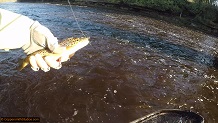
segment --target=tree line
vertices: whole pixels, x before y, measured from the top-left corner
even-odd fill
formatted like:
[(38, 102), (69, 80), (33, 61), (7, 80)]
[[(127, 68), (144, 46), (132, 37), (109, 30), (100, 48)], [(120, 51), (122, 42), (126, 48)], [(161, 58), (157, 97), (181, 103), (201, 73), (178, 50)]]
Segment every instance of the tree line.
[(218, 6), (213, 5), (213, 3), (217, 0), (108, 0), (108, 2), (120, 3), (125, 4), (136, 5), (141, 6), (160, 11), (167, 12), (174, 14), (178, 14), (180, 17), (184, 16), (188, 16), (193, 17), (196, 19), (202, 20), (206, 20), (211, 22), (218, 23)]

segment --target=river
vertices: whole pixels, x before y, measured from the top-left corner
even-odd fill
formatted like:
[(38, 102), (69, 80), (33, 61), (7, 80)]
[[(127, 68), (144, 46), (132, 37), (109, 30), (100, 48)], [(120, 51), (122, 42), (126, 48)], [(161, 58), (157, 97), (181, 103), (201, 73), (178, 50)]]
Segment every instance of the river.
[(126, 123), (153, 112), (162, 109), (175, 109), (190, 110), (197, 113), (205, 118), (205, 122), (214, 123), (218, 122), (218, 59), (217, 55), (218, 39), (208, 35), (188, 29), (184, 27), (180, 27), (158, 20), (143, 16), (136, 12), (127, 12), (124, 10), (117, 10), (98, 8), (83, 6), (72, 6), (75, 16), (75, 18), (69, 6), (38, 3), (1, 3), (0, 7), (25, 15), (35, 20), (48, 27), (59, 40), (69, 37), (79, 37), (83, 36), (77, 24), (77, 21), (85, 35), (90, 36), (90, 44), (76, 53), (68, 62), (64, 63), (60, 70), (52, 70), (46, 73), (41, 71), (37, 72), (32, 71), (29, 67), (20, 72), (15, 69), (20, 58), (26, 55), (20, 50), (14, 50), (10, 52), (0, 52), (0, 116), (9, 117), (40, 117), (41, 122), (46, 123), (67, 123), (71, 122), (80, 123), (98, 123), (102, 122), (107, 123)]

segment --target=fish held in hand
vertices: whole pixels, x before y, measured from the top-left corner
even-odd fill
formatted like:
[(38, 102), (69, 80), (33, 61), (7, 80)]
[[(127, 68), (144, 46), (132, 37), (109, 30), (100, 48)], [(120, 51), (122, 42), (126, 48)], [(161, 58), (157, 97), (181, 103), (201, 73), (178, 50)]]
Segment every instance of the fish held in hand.
[[(71, 38), (64, 39), (63, 41), (58, 44), (61, 46), (66, 47), (66, 51), (65, 52), (67, 55), (68, 53), (71, 58), (72, 55), (70, 54), (74, 54), (74, 53), (87, 45), (88, 45), (89, 42), (89, 38), (85, 37), (79, 38), (75, 38), (71, 37)], [(39, 50), (34, 52), (26, 57), (21, 63), (18, 68), (19, 72), (20, 71), (26, 67), (30, 62), (30, 60), (29, 60), (31, 56), (36, 56), (34, 55), (39, 54), (43, 57), (50, 56), (60, 56), (61, 58), (62, 53), (53, 53), (48, 49), (41, 49), (43, 50)]]

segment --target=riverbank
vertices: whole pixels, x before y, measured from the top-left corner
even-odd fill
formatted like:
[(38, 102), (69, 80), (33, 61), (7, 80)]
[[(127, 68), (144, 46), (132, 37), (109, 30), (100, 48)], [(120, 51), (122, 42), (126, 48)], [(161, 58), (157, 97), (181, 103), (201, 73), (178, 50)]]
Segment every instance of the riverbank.
[[(215, 37), (218, 37), (218, 24), (208, 21), (207, 23), (205, 20), (197, 19), (193, 16), (188, 16), (184, 14), (183, 15), (179, 14), (177, 14), (167, 11), (162, 11), (145, 7), (135, 5), (131, 5), (120, 3), (114, 3), (102, 2), (84, 1), (78, 1), (74, 2), (71, 2), (72, 5), (77, 5), (84, 6), (95, 7), (111, 9), (117, 9), (117, 11), (124, 11), (131, 12), (135, 14), (136, 13), (139, 15), (141, 15), (153, 18), (158, 20), (162, 20), (175, 25), (189, 28), (193, 30), (202, 32)], [(49, 3), (55, 4), (59, 4), (68, 5), (68, 2), (51, 2)]]

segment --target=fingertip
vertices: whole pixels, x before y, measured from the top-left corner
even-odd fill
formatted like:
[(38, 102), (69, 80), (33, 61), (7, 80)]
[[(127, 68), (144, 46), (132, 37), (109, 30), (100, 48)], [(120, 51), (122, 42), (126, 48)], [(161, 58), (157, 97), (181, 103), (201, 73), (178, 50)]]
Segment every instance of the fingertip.
[(59, 69), (63, 66), (62, 65), (60, 62), (59, 66), (58, 66), (53, 69)]
[(46, 62), (40, 54), (36, 54), (35, 56), (37, 65), (45, 72), (49, 71), (50, 69), (50, 68)]
[(42, 69), (45, 73), (46, 72), (50, 71), (50, 67), (46, 67), (48, 68), (41, 68), (41, 71)]
[(37, 64), (35, 56), (30, 56), (29, 60), (31, 67), (33, 71), (39, 71), (39, 68)]
[(39, 71), (39, 67), (32, 67), (30, 68), (34, 71)]
[(65, 62), (69, 60), (70, 59), (68, 54), (62, 54), (61, 59), (60, 57), (61, 62)]
[(60, 69), (60, 66), (61, 62), (57, 59), (55, 58), (57, 57), (47, 56), (44, 58), (46, 62), (48, 65), (49, 66), (52, 68), (56, 69)]

